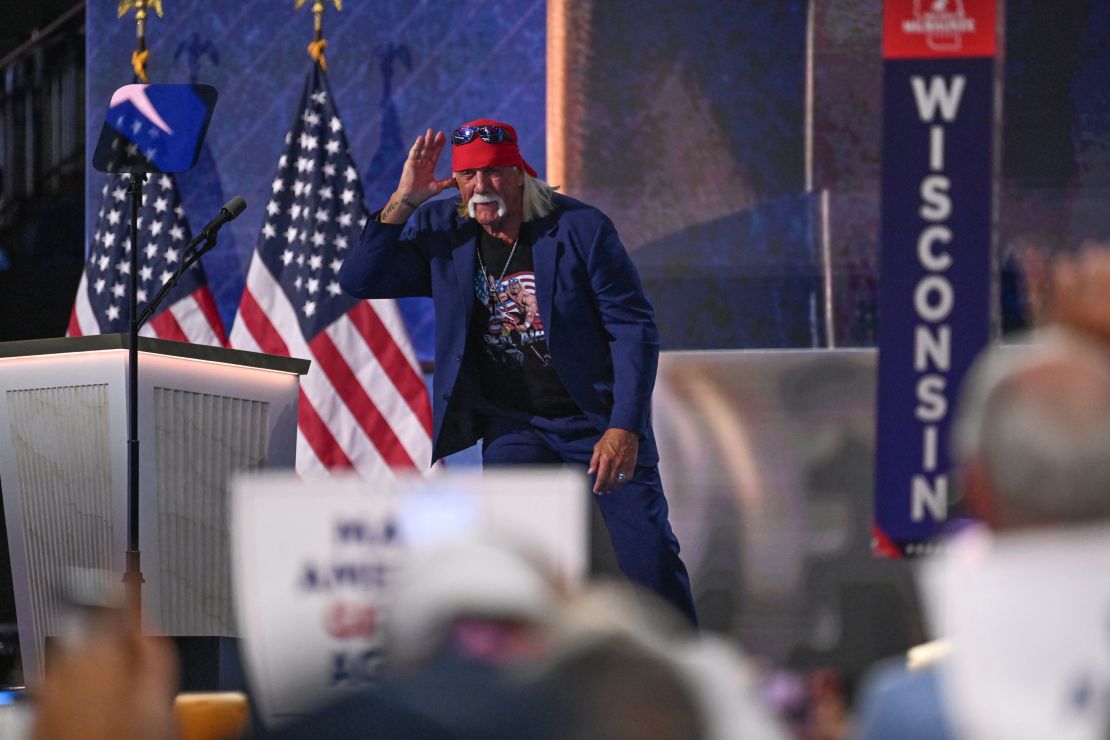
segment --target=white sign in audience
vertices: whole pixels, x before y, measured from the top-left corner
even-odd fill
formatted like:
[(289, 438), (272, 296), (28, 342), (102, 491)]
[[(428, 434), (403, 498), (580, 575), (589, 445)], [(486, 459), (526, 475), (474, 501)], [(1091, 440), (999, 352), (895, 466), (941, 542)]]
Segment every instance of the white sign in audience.
[(468, 538), (505, 541), (524, 548), (550, 564), (570, 586), (584, 580), (588, 557), (589, 490), (585, 475), (568, 470), (513, 470), (482, 473), (475, 471), (373, 483), (353, 477), (306, 481), (292, 474), (268, 473), (239, 477), (232, 484), (232, 548), (234, 589), (244, 661), (259, 714), (270, 725), (305, 713), (323, 702), (375, 682), (381, 657), (383, 611), (391, 583), (405, 554)]

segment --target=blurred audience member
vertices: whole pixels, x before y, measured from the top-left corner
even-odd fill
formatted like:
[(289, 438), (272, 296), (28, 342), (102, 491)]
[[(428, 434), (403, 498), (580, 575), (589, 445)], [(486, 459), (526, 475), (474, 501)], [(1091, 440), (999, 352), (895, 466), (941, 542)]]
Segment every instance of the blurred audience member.
[(1097, 341), (1110, 344), (1110, 249), (1087, 247), (1074, 257), (1057, 260), (1052, 271), (1051, 298), (1047, 314), (1057, 322), (1084, 333)]
[(567, 594), (543, 563), (508, 547), (476, 542), (456, 544), (415, 556), (399, 569), (389, 599), (383, 636), (387, 668), (381, 688), (356, 694), (271, 734), (276, 738), (522, 738), (572, 740), (784, 740), (788, 736), (760, 703), (755, 673), (725, 640), (698, 634), (678, 612), (654, 595), (625, 583), (595, 584)]
[(707, 736), (691, 693), (673, 665), (658, 653), (626, 636), (611, 635), (603, 639), (591, 640), (560, 652), (537, 688), (554, 703), (550, 737), (573, 739), (610, 740), (697, 740)]
[(809, 691), (809, 700), (803, 732), (804, 740), (841, 740), (848, 736), (850, 717), (849, 704), (844, 685), (844, 680), (838, 670), (828, 668), (813, 671), (808, 677)]
[(881, 663), (871, 674), (863, 690), (858, 709), (859, 720), (856, 735), (860, 740), (886, 740), (894, 737), (900, 740), (955, 740), (956, 735), (941, 697), (938, 672), (935, 666), (909, 670), (904, 664), (892, 660)]
[(520, 548), (485, 542), (460, 542), (413, 555), (397, 572), (388, 599), (388, 613), (384, 628), (387, 664), (395, 674), (421, 669), (447, 651), (492, 664), (506, 664), (536, 656), (546, 650), (547, 631), (564, 593), (555, 573), (541, 558), (529, 556)]
[(555, 645), (552, 658), (539, 684), (541, 694), (551, 701), (557, 720), (552, 728), (554, 738), (633, 740), (656, 738), (704, 738), (708, 740), (779, 740), (789, 736), (763, 705), (755, 672), (733, 645), (718, 637), (694, 632), (676, 611), (664, 607), (654, 596), (622, 583), (594, 584), (568, 600), (554, 629)]
[(144, 636), (128, 623), (128, 615), (118, 610), (101, 610), (92, 620), (86, 633), (79, 638), (61, 641), (50, 655), (44, 681), (35, 694), (35, 715), (32, 737), (36, 740), (118, 740), (122, 738), (141, 738), (145, 740), (170, 740), (178, 736), (178, 727), (173, 705), (178, 679), (176, 655), (167, 639)]
[(544, 564), (512, 548), (485, 542), (459, 542), (416, 553), (400, 565), (387, 600), (383, 636), (386, 665), (381, 686), (348, 696), (266, 736), (285, 740), (365, 737), (380, 740), (411, 738), (475, 740), (545, 737), (549, 721), (545, 706), (525, 690), (518, 666), (546, 652), (548, 624), (563, 597), (561, 586)]
[[(1110, 293), (1089, 293), (1095, 273), (1079, 278), (1070, 262), (1057, 272), (1056, 310), (1061, 319), (1087, 333), (1061, 327), (1040, 330), (1018, 346), (992, 346), (985, 351), (966, 378), (953, 432), (953, 456), (967, 505), (994, 533), (977, 528), (956, 537), (945, 554), (926, 564), (921, 585), (937, 631), (952, 642), (952, 653), (920, 672), (888, 667), (874, 675), (861, 703), (859, 738), (1097, 738), (1110, 717), (1110, 631), (1105, 620), (1110, 608), (1110, 355), (1087, 337), (1110, 337)], [(1102, 281), (1110, 287), (1110, 262), (1098, 257)]]

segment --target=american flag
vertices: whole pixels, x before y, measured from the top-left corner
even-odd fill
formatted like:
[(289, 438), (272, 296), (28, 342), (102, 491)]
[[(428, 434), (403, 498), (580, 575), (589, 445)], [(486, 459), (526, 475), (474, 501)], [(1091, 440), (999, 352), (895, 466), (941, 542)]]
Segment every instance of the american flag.
[[(130, 174), (108, 175), (102, 190), (102, 203), (67, 331), (72, 336), (128, 331), (131, 234), (131, 197), (128, 191)], [(138, 221), (139, 271), (138, 307), (140, 312), (180, 265), (185, 247), (192, 236), (173, 175), (152, 173), (143, 185), (143, 198)], [(176, 286), (163, 301), (160, 308), (139, 332), (143, 335), (185, 342), (226, 346), (226, 335), (201, 265), (197, 263), (184, 273)]]
[(359, 174), (355, 168), (325, 74), (313, 64), (291, 131), (287, 133), (265, 218), (247, 276), (247, 283), (230, 339), (233, 347), (312, 360), (310, 372), (302, 379), (299, 403), (297, 468), (300, 473), (317, 473), (334, 468), (353, 468), (366, 477), (387, 474), (392, 470), (427, 469), (431, 454), (431, 413), (427, 394), (400, 312), (392, 300), (362, 301), (343, 294), (336, 279), (346, 253), (357, 241), (367, 218)]

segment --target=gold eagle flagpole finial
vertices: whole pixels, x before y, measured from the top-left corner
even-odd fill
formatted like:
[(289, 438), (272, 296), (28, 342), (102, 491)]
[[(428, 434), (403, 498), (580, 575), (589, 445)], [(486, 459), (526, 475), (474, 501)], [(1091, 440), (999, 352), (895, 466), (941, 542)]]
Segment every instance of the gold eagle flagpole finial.
[[(325, 0), (313, 0), (312, 7), (314, 18), (314, 39), (308, 46), (308, 52), (311, 58), (320, 66), (323, 71), (328, 71), (324, 51), (328, 43), (323, 37), (322, 29)], [(342, 0), (331, 0), (337, 12), (342, 11)], [(295, 0), (295, 9), (299, 9), (306, 4), (308, 0)]]
[(145, 39), (145, 25), (147, 17), (147, 8), (152, 8), (159, 17), (163, 17), (162, 0), (120, 0), (118, 8), (118, 18), (123, 18), (130, 10), (135, 9), (136, 29), (136, 47), (132, 55), (132, 65), (135, 76), (144, 83), (148, 83), (149, 81), (146, 69), (146, 63), (149, 56)]

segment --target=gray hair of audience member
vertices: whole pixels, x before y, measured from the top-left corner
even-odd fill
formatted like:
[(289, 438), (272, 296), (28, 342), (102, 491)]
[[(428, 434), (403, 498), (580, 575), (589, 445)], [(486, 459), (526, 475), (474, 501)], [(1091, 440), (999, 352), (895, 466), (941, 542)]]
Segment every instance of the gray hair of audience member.
[(1110, 517), (1110, 358), (1102, 348), (1063, 328), (1034, 331), (1015, 344), (994, 345), (982, 352), (965, 380), (952, 437), (954, 458), (966, 480), (977, 465), (986, 479), (992, 509), (997, 513), (996, 528), (1077, 522)]
[(615, 740), (623, 738), (702, 738), (706, 740), (787, 740), (790, 736), (767, 708), (762, 705), (756, 672), (736, 646), (718, 637), (692, 631), (686, 621), (655, 595), (618, 582), (597, 582), (566, 600), (552, 629), (556, 647), (539, 686), (553, 697), (564, 713), (557, 737)]
[(561, 587), (553, 569), (544, 561), (521, 547), (489, 541), (461, 540), (425, 550), (409, 553), (398, 566), (386, 595), (383, 631), (385, 658), (392, 669), (403, 670), (418, 668), (448, 644), (452, 627), (461, 620), (480, 620), (542, 629), (549, 622), (561, 596)]
[(690, 691), (677, 670), (659, 654), (627, 636), (611, 635), (605, 638), (589, 640), (558, 653), (536, 685), (545, 700), (553, 703), (554, 727), (550, 728), (552, 737), (575, 740), (698, 740), (705, 737), (698, 708)]

